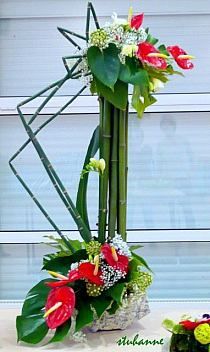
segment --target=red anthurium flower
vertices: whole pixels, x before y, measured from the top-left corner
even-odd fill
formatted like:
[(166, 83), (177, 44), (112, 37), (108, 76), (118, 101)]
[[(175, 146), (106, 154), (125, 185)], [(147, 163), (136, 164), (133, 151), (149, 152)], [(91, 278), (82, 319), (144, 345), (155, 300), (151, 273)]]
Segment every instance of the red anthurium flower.
[(72, 288), (65, 286), (64, 287), (60, 287), (54, 288), (49, 293), (45, 307), (46, 313), (44, 314), (44, 318), (46, 318), (46, 323), (50, 329), (54, 329), (61, 325), (65, 322), (71, 317), (74, 310), (75, 304), (75, 294)]
[(167, 63), (165, 59), (167, 56), (161, 53), (151, 44), (147, 42), (143, 42), (138, 45), (138, 50), (136, 55), (141, 61), (151, 65), (158, 69), (163, 69), (163, 70), (167, 68)]
[(51, 275), (60, 279), (62, 279), (61, 280), (53, 282), (46, 282), (46, 285), (50, 287), (59, 287), (64, 286), (69, 283), (74, 281), (80, 279), (81, 277), (79, 273), (78, 269), (73, 269), (68, 273), (68, 277), (62, 275), (58, 273), (52, 271), (48, 271)]
[(131, 24), (131, 28), (139, 29), (143, 22), (144, 16), (143, 12), (142, 14), (136, 15), (137, 16), (132, 16), (130, 26)]
[(193, 322), (189, 320), (181, 321), (179, 324), (183, 326), (186, 330), (193, 330), (198, 326), (201, 324), (208, 323), (210, 323), (210, 319), (204, 319), (206, 320), (202, 320), (194, 322)]
[(128, 272), (128, 268), (129, 260), (127, 256), (119, 254), (115, 249), (115, 248), (111, 246), (107, 243), (106, 243), (102, 246), (101, 250), (102, 254), (103, 254), (105, 259), (108, 264), (116, 269), (120, 270), (127, 273)]
[(167, 47), (167, 51), (172, 55), (178, 65), (179, 66), (183, 69), (192, 69), (194, 66), (190, 59), (194, 58), (193, 56), (189, 55), (181, 48), (179, 46), (175, 45), (176, 46), (169, 46)]
[(101, 278), (102, 273), (100, 269), (94, 270), (96, 269), (96, 265), (89, 262), (84, 262), (79, 265), (78, 270), (81, 278), (87, 279), (88, 281), (97, 285), (103, 285), (103, 281)]

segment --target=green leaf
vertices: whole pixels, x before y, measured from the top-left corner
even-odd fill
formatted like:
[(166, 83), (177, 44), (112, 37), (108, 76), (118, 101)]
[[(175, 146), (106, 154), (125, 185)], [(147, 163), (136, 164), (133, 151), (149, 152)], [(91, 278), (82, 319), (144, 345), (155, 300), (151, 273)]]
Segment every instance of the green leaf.
[(75, 331), (79, 331), (80, 330), (84, 327), (88, 325), (94, 320), (93, 313), (92, 309), (91, 308), (90, 303), (91, 302), (79, 300), (81, 301), (77, 302), (77, 307), (78, 313), (76, 317), (76, 324)]
[(118, 51), (117, 47), (113, 44), (109, 44), (108, 48), (101, 50), (98, 47), (94, 46), (90, 47), (87, 52), (88, 63), (92, 74), (106, 86), (112, 89), (113, 89), (116, 82), (117, 81), (120, 69), (120, 61), (118, 55)]
[(72, 263), (75, 263), (81, 260), (82, 259), (86, 259), (88, 258), (87, 253), (85, 249), (80, 249), (82, 250), (79, 250), (73, 254), (69, 256), (62, 257), (58, 257), (49, 261), (46, 263), (45, 264), (42, 269), (47, 270), (55, 271), (56, 272), (66, 275), (69, 270)]
[(164, 319), (163, 323), (162, 321), (162, 326), (167, 330), (171, 332), (173, 332), (173, 329), (176, 324), (171, 320), (169, 319)]
[(30, 290), (27, 295), (24, 302), (22, 309), (22, 315), (28, 316), (29, 315), (36, 314), (40, 313), (40, 311), (45, 305), (48, 294), (51, 288), (45, 285), (46, 282), (49, 282), (58, 281), (50, 278), (41, 281)]
[(156, 102), (156, 100), (149, 92), (149, 91), (148, 87), (142, 87), (138, 85), (135, 85), (133, 91), (132, 100), (132, 104), (133, 108), (137, 111), (138, 117), (142, 118), (143, 113), (147, 107), (151, 105)]
[(101, 95), (111, 103), (117, 108), (122, 109), (120, 110), (125, 110), (127, 106), (128, 100), (128, 84), (118, 80), (114, 86), (114, 91), (113, 91), (109, 88), (103, 84), (98, 80), (95, 78), (97, 89), (98, 94)]
[(134, 61), (127, 57), (126, 64), (122, 65), (121, 63), (121, 67), (119, 77), (120, 80), (126, 83), (129, 83), (135, 85), (139, 85), (143, 87), (149, 86), (149, 79), (148, 74), (146, 70), (137, 66)]
[(54, 336), (52, 338), (49, 342), (49, 343), (53, 343), (61, 341), (66, 337), (70, 329), (71, 325), (71, 319), (70, 319), (56, 329)]
[(39, 343), (46, 335), (48, 331), (48, 328), (43, 317), (43, 313), (41, 314), (26, 316), (20, 315), (22, 316), (17, 316), (16, 322), (16, 326), (18, 335), (18, 341), (23, 341), (28, 343), (35, 344)]
[(145, 260), (145, 259), (138, 255), (132, 252), (132, 255), (134, 259), (138, 262), (138, 265), (145, 267), (145, 268), (151, 272), (152, 272), (151, 268), (149, 266)]
[(91, 301), (91, 305), (95, 310), (98, 317), (102, 317), (100, 316), (107, 310), (109, 306), (110, 308), (111, 302), (113, 302), (111, 297), (105, 297), (101, 295), (102, 296), (96, 297), (98, 298), (93, 298)]
[[(85, 173), (83, 177), (84, 178), (80, 178), (77, 195), (76, 207), (87, 227), (90, 228), (89, 224), (87, 206), (87, 190), (89, 177), (89, 173)], [(99, 127), (98, 125), (94, 131), (89, 144), (85, 159), (83, 166), (83, 170), (85, 167), (89, 162), (90, 158), (94, 157), (97, 152), (99, 148)]]
[(154, 37), (149, 33), (146, 39), (146, 42), (148, 42), (153, 45), (155, 45), (158, 41), (158, 39)]
[(129, 247), (129, 248), (131, 252), (138, 249), (144, 247), (140, 245), (132, 245), (130, 246)]
[(119, 283), (106, 290), (104, 294), (107, 296), (111, 297), (119, 304), (121, 303), (122, 297), (124, 291), (125, 285), (125, 283)]
[(165, 45), (164, 46), (163, 44), (159, 46), (158, 49), (161, 53), (165, 55), (170, 56)]

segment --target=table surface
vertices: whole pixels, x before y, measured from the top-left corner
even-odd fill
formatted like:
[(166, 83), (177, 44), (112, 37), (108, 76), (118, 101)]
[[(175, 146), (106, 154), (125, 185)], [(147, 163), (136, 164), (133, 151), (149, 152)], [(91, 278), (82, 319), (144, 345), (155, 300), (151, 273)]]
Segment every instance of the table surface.
[[(0, 351), (5, 352), (31, 352), (35, 350), (40, 351), (74, 351), (76, 352), (85, 351), (89, 352), (93, 350), (99, 352), (105, 351), (114, 352), (122, 351), (129, 352), (131, 351), (150, 352), (168, 351), (168, 343), (170, 334), (160, 325), (165, 318), (172, 318), (177, 322), (182, 314), (189, 314), (193, 316), (200, 316), (208, 310), (209, 304), (206, 304), (206, 310), (201, 307), (194, 309), (190, 304), (184, 305), (178, 305), (175, 307), (169, 303), (164, 305), (164, 307), (153, 308), (154, 303), (151, 308), (151, 313), (139, 321), (136, 322), (126, 330), (122, 331), (114, 331), (91, 333), (87, 334), (87, 343), (77, 343), (66, 340), (65, 342), (55, 344), (51, 344), (43, 346), (36, 346), (26, 345), (22, 343), (16, 344), (15, 316), (19, 314), (20, 309), (14, 308), (6, 308), (0, 309)], [(151, 346), (118, 346), (117, 341), (122, 337), (126, 335), (131, 340), (136, 334), (139, 334), (139, 339), (144, 339), (157, 340), (164, 339), (164, 346), (159, 345)]]

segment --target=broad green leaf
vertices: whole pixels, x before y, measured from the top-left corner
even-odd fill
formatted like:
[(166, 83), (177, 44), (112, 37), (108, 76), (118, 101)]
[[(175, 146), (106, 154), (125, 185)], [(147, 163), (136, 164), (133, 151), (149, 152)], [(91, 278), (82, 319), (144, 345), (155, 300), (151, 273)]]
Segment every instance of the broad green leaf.
[(46, 335), (48, 331), (48, 328), (43, 317), (43, 313), (41, 314), (26, 316), (20, 315), (22, 316), (17, 316), (16, 322), (16, 326), (18, 335), (18, 341), (23, 341), (28, 343), (35, 344), (39, 343)]
[(117, 108), (122, 109), (120, 110), (125, 110), (127, 106), (128, 100), (128, 84), (118, 80), (114, 86), (114, 91), (113, 91), (98, 80), (95, 78), (97, 89), (98, 94), (101, 95), (111, 103)]
[(91, 301), (91, 305), (95, 310), (97, 314), (98, 318), (99, 317), (107, 310), (109, 306), (110, 308), (111, 303), (113, 302), (111, 297), (108, 297), (100, 296), (96, 298), (93, 298)]
[(58, 257), (54, 259), (50, 260), (46, 263), (45, 264), (42, 269), (47, 270), (55, 271), (56, 272), (66, 275), (68, 272), (72, 263), (75, 263), (81, 260), (82, 259), (87, 259), (87, 257), (88, 257), (85, 249), (80, 249), (82, 250), (79, 250), (73, 254), (69, 256), (62, 257)]
[(52, 338), (49, 342), (49, 343), (53, 343), (61, 341), (66, 337), (70, 329), (71, 325), (71, 319), (70, 319), (56, 329), (54, 336)]
[(91, 309), (90, 302), (79, 300), (81, 301), (77, 302), (77, 307), (78, 313), (76, 317), (76, 324), (75, 331), (79, 331), (80, 330), (84, 327), (90, 324), (94, 319), (93, 314), (93, 310)]
[(148, 74), (146, 70), (137, 66), (132, 60), (128, 58), (126, 61), (126, 64), (122, 65), (121, 63), (121, 67), (119, 77), (120, 80), (126, 83), (129, 83), (135, 85), (139, 85), (144, 87), (149, 86), (149, 79)]
[(145, 268), (151, 272), (152, 272), (151, 268), (149, 266), (145, 260), (145, 259), (138, 255), (132, 252), (132, 255), (134, 259), (138, 262), (138, 265), (145, 267)]
[(47, 282), (51, 282), (56, 281), (56, 280), (49, 278), (41, 281), (30, 290), (27, 295), (24, 302), (22, 309), (22, 315), (28, 316), (29, 315), (36, 314), (40, 313), (40, 311), (45, 305), (48, 294), (51, 288), (44, 284)]
[(113, 90), (115, 84), (118, 78), (119, 73), (120, 69), (120, 61), (118, 55), (118, 51), (117, 47), (113, 44), (108, 44), (110, 45), (106, 48), (102, 50), (95, 46), (91, 46), (88, 50), (87, 53), (88, 63), (91, 71), (94, 76), (106, 86), (112, 89)]
[[(90, 228), (89, 225), (88, 215), (87, 206), (87, 190), (89, 175), (89, 173), (86, 173), (80, 180), (78, 188), (77, 196), (76, 207), (87, 227)], [(93, 134), (90, 141), (83, 166), (83, 170), (85, 167), (89, 162), (90, 158), (94, 157), (97, 152), (99, 148), (99, 126), (97, 126), (93, 133)]]
[(117, 283), (106, 291), (105, 292), (104, 294), (107, 296), (111, 297), (119, 304), (121, 303), (122, 297), (124, 291), (125, 285), (125, 283)]

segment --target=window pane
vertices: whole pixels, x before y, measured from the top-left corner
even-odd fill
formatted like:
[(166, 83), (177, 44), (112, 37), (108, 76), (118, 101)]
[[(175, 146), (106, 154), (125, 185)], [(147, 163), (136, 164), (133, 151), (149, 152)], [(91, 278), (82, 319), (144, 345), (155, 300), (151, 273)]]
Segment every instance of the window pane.
[[(130, 114), (129, 125), (129, 169), (128, 204), (128, 229), (197, 229), (210, 227), (210, 158), (209, 154), (210, 146), (209, 132), (210, 128), (210, 113), (156, 113), (146, 114), (142, 120), (136, 118), (135, 114)], [(51, 230), (51, 226), (37, 208), (12, 173), (8, 165), (8, 161), (11, 156), (23, 143), (26, 139), (26, 135), (17, 116), (0, 116), (0, 231), (35, 230)], [(76, 191), (87, 145), (98, 120), (98, 115), (63, 115), (38, 135), (40, 141), (67, 189), (75, 202), (76, 196)], [(14, 163), (18, 171), (44, 206), (50, 215), (61, 229), (72, 230), (76, 228), (71, 217), (58, 197), (45, 172), (32, 146), (30, 144)], [(90, 177), (88, 201), (92, 230), (96, 228), (97, 218), (97, 188), (98, 176), (95, 172)], [(44, 121), (47, 116), (41, 116), (38, 121)]]
[[(210, 289), (209, 285), (210, 277), (210, 269), (209, 265), (210, 255), (210, 243), (180, 243), (162, 243), (144, 244), (143, 248), (139, 250), (140, 255), (145, 257), (155, 274), (153, 284), (149, 291), (149, 298), (151, 299), (194, 300), (209, 300), (210, 294)], [(51, 248), (45, 245), (36, 245), (32, 244), (16, 245), (0, 245), (0, 300), (10, 300), (23, 299), (30, 288), (40, 280), (48, 276), (40, 271), (42, 264), (42, 258), (44, 254), (53, 252)]]

